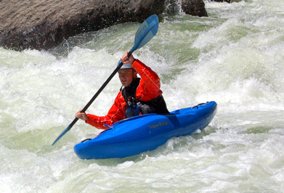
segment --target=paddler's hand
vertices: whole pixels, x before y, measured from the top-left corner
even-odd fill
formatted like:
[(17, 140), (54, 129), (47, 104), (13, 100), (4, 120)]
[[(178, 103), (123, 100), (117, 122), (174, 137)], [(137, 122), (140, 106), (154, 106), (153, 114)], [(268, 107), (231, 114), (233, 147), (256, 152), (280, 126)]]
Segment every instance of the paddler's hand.
[(124, 64), (132, 64), (134, 61), (135, 60), (132, 54), (128, 57), (128, 52), (127, 52), (122, 56), (121, 60), (123, 63)]
[(77, 112), (75, 116), (79, 119), (86, 121), (88, 118), (85, 112), (84, 112), (78, 111), (80, 112)]

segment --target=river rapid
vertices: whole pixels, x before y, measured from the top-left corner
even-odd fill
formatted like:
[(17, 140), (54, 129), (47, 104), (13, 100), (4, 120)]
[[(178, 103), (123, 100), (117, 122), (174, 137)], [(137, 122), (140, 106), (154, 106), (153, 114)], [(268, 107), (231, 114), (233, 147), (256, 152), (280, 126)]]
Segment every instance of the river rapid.
[[(124, 52), (131, 48), (139, 23), (129, 23), (117, 25), (100, 31), (83, 34), (65, 40), (60, 46), (48, 51), (25, 50), (20, 52), (0, 48), (0, 185), (0, 193), (105, 193), (112, 192), (131, 193), (135, 192), (180, 193), (279, 193), (284, 192), (284, 35), (284, 1), (249, 0), (231, 4), (223, 3), (205, 2), (209, 18), (201, 18), (186, 15), (182, 12), (175, 16), (167, 16), (161, 21), (158, 34), (144, 47), (135, 52), (134, 56), (142, 60), (160, 75), (164, 96), (170, 111), (204, 102), (214, 100), (218, 103), (218, 111), (214, 119), (208, 127), (190, 136), (172, 139), (158, 149), (135, 156), (123, 159), (91, 160), (81, 160), (73, 153), (73, 146), (82, 139), (96, 136), (100, 131), (80, 121), (54, 146), (50, 146), (53, 141), (74, 118), (74, 114), (86, 104), (115, 68), (120, 57)], [(116, 75), (87, 111), (91, 113), (103, 115), (108, 111), (120, 87), (119, 79)]]

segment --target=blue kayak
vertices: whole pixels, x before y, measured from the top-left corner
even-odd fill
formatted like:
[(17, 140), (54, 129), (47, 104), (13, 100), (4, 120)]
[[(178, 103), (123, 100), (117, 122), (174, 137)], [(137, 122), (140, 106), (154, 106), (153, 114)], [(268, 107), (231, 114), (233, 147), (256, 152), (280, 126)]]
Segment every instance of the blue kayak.
[(117, 122), (109, 129), (102, 132), (95, 138), (83, 141), (75, 145), (74, 148), (75, 153), (82, 159), (94, 159), (117, 158), (121, 158), (138, 154), (147, 151), (152, 150), (165, 143), (171, 138), (180, 136), (189, 135), (199, 129), (203, 129), (208, 125), (215, 115), (217, 107), (217, 103), (213, 101), (205, 103), (193, 107), (185, 108), (173, 111), (168, 115), (148, 114), (134, 117)]

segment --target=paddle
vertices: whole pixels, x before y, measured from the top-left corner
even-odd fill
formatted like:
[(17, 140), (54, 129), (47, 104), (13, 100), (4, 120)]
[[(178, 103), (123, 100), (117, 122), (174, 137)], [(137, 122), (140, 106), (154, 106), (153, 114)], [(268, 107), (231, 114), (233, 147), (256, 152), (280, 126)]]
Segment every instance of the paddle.
[[(158, 23), (159, 25), (158, 17), (157, 15), (153, 15), (149, 17), (140, 25), (140, 26), (135, 35), (134, 45), (133, 46), (128, 53), (128, 57), (129, 56), (136, 50), (142, 47), (143, 46), (153, 38), (156, 34), (158, 30)], [(121, 60), (120, 60), (116, 68), (95, 94), (82, 110), (81, 112), (85, 112), (88, 108), (101, 92), (110, 81), (117, 72), (121, 67), (123, 64)], [(69, 131), (78, 120), (78, 118), (75, 118), (68, 126), (68, 127), (64, 129), (62, 133), (58, 136), (52, 144), (53, 145)]]

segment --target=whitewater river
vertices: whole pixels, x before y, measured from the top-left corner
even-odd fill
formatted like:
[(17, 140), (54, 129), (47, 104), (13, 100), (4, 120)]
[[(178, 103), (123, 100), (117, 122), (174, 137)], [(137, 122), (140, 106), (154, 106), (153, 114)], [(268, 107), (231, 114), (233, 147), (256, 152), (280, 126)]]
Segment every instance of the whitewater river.
[[(168, 143), (154, 151), (124, 159), (92, 160), (81, 160), (73, 153), (73, 146), (82, 139), (96, 136), (100, 131), (80, 121), (54, 146), (50, 146), (53, 141), (74, 118), (74, 114), (84, 106), (116, 67), (117, 62), (123, 52), (131, 48), (134, 36), (139, 24), (135, 23), (120, 24), (100, 31), (81, 35), (66, 40), (57, 48), (47, 51), (26, 50), (18, 52), (0, 48), (0, 193), (108, 193), (112, 192), (127, 193), (153, 193), (280, 193), (284, 192), (284, 35), (284, 0), (251, 0), (233, 4), (206, 2), (209, 18), (201, 18), (180, 14), (173, 17), (167, 17), (161, 22), (158, 34), (145, 46), (134, 54), (160, 74), (165, 98), (170, 110), (195, 105), (199, 103), (214, 100), (218, 103), (218, 111), (214, 119), (206, 129), (191, 136), (172, 139)], [(87, 111), (104, 116), (110, 106), (120, 87), (119, 79), (116, 75)]]

